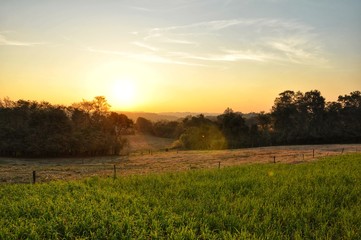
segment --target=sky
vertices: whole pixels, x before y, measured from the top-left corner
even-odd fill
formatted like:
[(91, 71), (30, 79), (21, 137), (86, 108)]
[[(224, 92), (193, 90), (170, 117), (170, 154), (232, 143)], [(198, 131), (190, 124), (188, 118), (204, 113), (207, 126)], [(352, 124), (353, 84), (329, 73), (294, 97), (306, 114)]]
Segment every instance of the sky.
[(228, 107), (241, 112), (269, 112), (278, 94), (286, 90), (302, 91), (319, 90), (327, 101), (336, 101), (337, 97), (361, 89), (361, 1), (357, 0), (160, 0), (96, 0), (0, 0), (0, 98), (35, 100), (67, 105), (97, 96), (105, 96), (114, 110), (156, 112), (198, 112), (221, 113)]

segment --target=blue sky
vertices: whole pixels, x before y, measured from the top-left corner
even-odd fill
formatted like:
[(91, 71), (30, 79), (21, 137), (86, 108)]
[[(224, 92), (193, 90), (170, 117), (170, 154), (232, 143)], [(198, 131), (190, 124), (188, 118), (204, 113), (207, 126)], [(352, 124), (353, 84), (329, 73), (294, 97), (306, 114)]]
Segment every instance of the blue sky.
[(237, 1), (203, 0), (147, 1), (143, 0), (127, 1), (15, 1), (0, 1), (0, 60), (2, 64), (0, 71), (0, 97), (34, 99), (66, 104), (99, 95), (105, 95), (116, 109), (155, 111), (196, 111), (221, 112), (229, 106), (239, 111), (268, 111), (278, 93), (286, 89), (306, 91), (317, 88), (329, 100), (335, 100), (339, 94), (346, 94), (361, 87), (361, 1), (351, 0), (339, 1), (327, 0), (241, 0)]

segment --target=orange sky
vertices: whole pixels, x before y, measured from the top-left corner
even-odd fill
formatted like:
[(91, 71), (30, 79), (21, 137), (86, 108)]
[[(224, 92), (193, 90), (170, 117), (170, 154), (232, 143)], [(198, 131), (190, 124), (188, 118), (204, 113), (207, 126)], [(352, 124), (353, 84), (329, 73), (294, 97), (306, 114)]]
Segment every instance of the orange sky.
[(284, 90), (307, 91), (318, 88), (327, 100), (336, 100), (338, 95), (361, 89), (361, 30), (359, 26), (361, 7), (361, 1), (310, 1), (306, 0), (294, 2), (282, 0), (229, 1), (213, 0), (167, 1), (163, 0), (147, 1), (142, 0), (128, 1), (18, 1), (0, 1), (0, 97), (9, 97), (13, 99), (45, 100), (57, 104), (69, 104), (101, 95), (106, 97), (114, 110), (157, 112), (222, 112), (228, 107), (240, 112), (269, 111), (277, 95)]

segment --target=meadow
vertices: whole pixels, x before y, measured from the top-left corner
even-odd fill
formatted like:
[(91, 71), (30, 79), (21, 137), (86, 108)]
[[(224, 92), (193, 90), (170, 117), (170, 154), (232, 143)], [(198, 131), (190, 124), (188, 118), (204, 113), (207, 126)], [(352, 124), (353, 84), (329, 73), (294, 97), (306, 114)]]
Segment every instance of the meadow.
[(80, 180), (64, 181), (55, 181), (37, 184), (0, 184), (0, 239), (361, 239), (361, 233), (361, 154), (355, 153), (324, 157), (319, 160), (295, 164), (283, 163), (249, 164), (209, 169), (195, 169), (181, 172), (153, 173), (142, 175), (121, 176), (115, 179), (104, 177), (92, 177)]
[(159, 138), (142, 135), (132, 136), (130, 153), (123, 156), (91, 157), (79, 158), (0, 158), (0, 184), (17, 183), (28, 183), (32, 182), (32, 172), (36, 170), (36, 182), (48, 182), (56, 180), (71, 180), (94, 176), (113, 176), (115, 166), (117, 176), (140, 175), (145, 175), (150, 173), (171, 172), (187, 171), (191, 169), (209, 169), (254, 163), (297, 163), (301, 163), (314, 161), (322, 157), (361, 152), (361, 144), (306, 145), (286, 146), (277, 146), (226, 150), (196, 151), (182, 151), (172, 150), (166, 151), (171, 142), (160, 141)]

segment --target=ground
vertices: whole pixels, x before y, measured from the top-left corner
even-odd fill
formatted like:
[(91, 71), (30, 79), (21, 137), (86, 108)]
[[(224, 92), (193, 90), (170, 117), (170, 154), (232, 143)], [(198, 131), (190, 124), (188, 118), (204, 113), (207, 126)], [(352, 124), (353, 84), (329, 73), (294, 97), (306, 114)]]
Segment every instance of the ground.
[(313, 145), (291, 146), (283, 146), (252, 148), (232, 150), (202, 151), (188, 151), (166, 150), (174, 142), (170, 139), (157, 138), (149, 136), (138, 135), (129, 137), (130, 143), (130, 154), (123, 156), (97, 157), (95, 158), (56, 158), (48, 159), (0, 158), (0, 183), (28, 183), (32, 182), (32, 173), (36, 170), (36, 182), (46, 182), (54, 180), (61, 180), (78, 179), (91, 176), (114, 176), (114, 165), (116, 169), (116, 176), (181, 171), (192, 169), (225, 167), (235, 165), (251, 163), (287, 163), (294, 164), (312, 161), (316, 160), (324, 156), (344, 154), (361, 151), (361, 144), (333, 145)]

